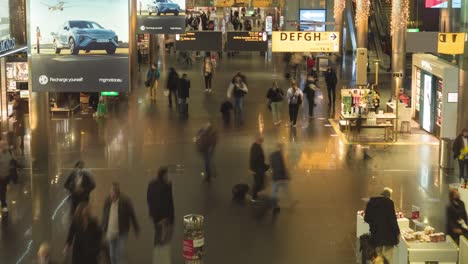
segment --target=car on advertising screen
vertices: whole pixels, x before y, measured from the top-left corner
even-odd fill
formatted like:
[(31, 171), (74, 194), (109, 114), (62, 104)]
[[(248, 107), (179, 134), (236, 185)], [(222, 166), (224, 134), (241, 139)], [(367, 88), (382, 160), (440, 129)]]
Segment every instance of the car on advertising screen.
[(150, 4), (148, 4), (149, 15), (156, 13), (157, 15), (171, 13), (177, 16), (181, 10), (179, 4), (175, 3), (170, 0), (155, 0)]
[(80, 20), (71, 20), (65, 22), (56, 33), (52, 33), (54, 52), (59, 55), (62, 49), (69, 49), (71, 54), (76, 55), (78, 54), (80, 50), (84, 50), (88, 52), (92, 50), (105, 50), (109, 54), (114, 54), (118, 46), (118, 37), (114, 31), (109, 29), (106, 29), (94, 21)]

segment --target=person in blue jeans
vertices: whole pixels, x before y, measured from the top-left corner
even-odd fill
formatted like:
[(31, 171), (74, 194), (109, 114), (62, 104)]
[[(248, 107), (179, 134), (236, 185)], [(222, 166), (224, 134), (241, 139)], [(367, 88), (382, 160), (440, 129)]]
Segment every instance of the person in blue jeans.
[(234, 113), (235, 121), (237, 125), (242, 125), (244, 120), (243, 121), (244, 100), (244, 96), (248, 93), (248, 89), (246, 84), (243, 81), (241, 76), (236, 75), (231, 83), (228, 88), (227, 95), (228, 98), (234, 98)]
[(120, 193), (120, 187), (118, 183), (112, 183), (112, 185), (109, 197), (105, 200), (102, 221), (103, 230), (105, 234), (106, 241), (108, 241), (110, 261), (111, 264), (117, 264), (124, 263), (124, 258), (125, 244), (127, 240), (131, 225), (133, 228), (137, 237), (139, 233), (139, 227), (134, 209), (130, 199)]
[(274, 212), (279, 212), (280, 209), (279, 204), (279, 192), (282, 188), (283, 192), (287, 191), (289, 177), (283, 151), (284, 147), (282, 143), (277, 143), (277, 150), (270, 155), (270, 164), (272, 171), (273, 186), (272, 187), (272, 196), (273, 208)]

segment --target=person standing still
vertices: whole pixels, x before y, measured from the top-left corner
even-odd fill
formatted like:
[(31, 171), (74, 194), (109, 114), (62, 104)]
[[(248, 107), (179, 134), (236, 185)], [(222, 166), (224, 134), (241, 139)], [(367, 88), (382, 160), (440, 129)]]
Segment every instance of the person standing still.
[(253, 189), (252, 201), (256, 201), (258, 197), (258, 193), (264, 188), (264, 182), (265, 174), (269, 167), (265, 162), (265, 157), (262, 145), (264, 140), (263, 135), (257, 135), (254, 142), (251, 147), (250, 152), (250, 169), (253, 173), (254, 178)]
[(168, 167), (161, 167), (158, 172), (156, 178), (149, 183), (147, 191), (147, 199), (149, 214), (153, 222), (155, 230), (154, 242), (153, 263), (156, 264), (162, 263), (167, 264), (171, 264), (170, 247), (170, 243), (174, 221), (174, 206), (172, 189), (172, 185), (168, 180)]
[(274, 212), (279, 212), (280, 209), (279, 204), (279, 192), (282, 188), (283, 192), (287, 191), (288, 185), (289, 177), (284, 156), (284, 147), (282, 143), (277, 144), (278, 149), (270, 155), (270, 163), (272, 170), (272, 177), (273, 183), (272, 190), (273, 208)]
[(290, 124), (292, 127), (296, 127), (296, 124), (300, 105), (302, 104), (303, 99), (303, 95), (302, 91), (298, 88), (297, 84), (295, 81), (291, 81), (291, 87), (288, 89), (287, 96), (289, 108)]
[(332, 106), (333, 103), (333, 107), (335, 106), (336, 94), (337, 76), (334, 70), (329, 66), (328, 65), (326, 72), (324, 73), (326, 85), (327, 85), (328, 98), (328, 102), (329, 100), (328, 106)]
[(235, 120), (237, 125), (242, 125), (244, 120), (243, 121), (244, 101), (244, 96), (248, 93), (248, 89), (246, 84), (242, 81), (242, 77), (241, 76), (237, 76), (234, 78), (234, 82), (231, 82), (228, 88), (227, 95), (228, 98), (234, 97), (234, 114)]
[(454, 158), (454, 159), (458, 160), (459, 166), (459, 179), (461, 183), (467, 183), (468, 173), (468, 129), (466, 128), (462, 130), (462, 131), (457, 137), (454, 142), (453, 148)]
[(204, 77), (205, 87), (205, 92), (211, 93), (212, 91), (212, 80), (214, 73), (214, 66), (210, 57), (208, 56), (206, 56), (203, 63), (202, 69), (202, 73)]
[(179, 84), (177, 90), (178, 101), (179, 109), (179, 114), (181, 119), (188, 119), (188, 99), (190, 94), (189, 91), (191, 87), (191, 83), (186, 73), (184, 73), (179, 81)]
[(279, 87), (277, 81), (274, 81), (272, 87), (268, 90), (267, 95), (271, 109), (272, 114), (273, 122), (275, 126), (280, 124), (281, 122), (281, 106), (284, 98), (284, 94), (283, 90)]
[(167, 87), (166, 87), (169, 92), (168, 99), (169, 104), (169, 108), (172, 108), (172, 102), (174, 98), (174, 104), (178, 105), (177, 104), (177, 92), (179, 80), (179, 76), (175, 69), (172, 66), (169, 70), (168, 76), (167, 79)]
[(372, 197), (369, 201), (366, 208), (364, 220), (369, 224), (371, 236), (371, 244), (376, 248), (377, 254), (386, 258), (390, 264), (393, 264), (393, 250), (396, 245), (398, 245), (399, 241), (400, 230), (398, 225), (393, 201), (391, 200), (392, 190), (386, 187), (380, 196)]
[(447, 222), (447, 228), (446, 233), (449, 235), (459, 244), (459, 240), (460, 236), (468, 237), (468, 218), (466, 208), (464, 202), (460, 199), (460, 195), (458, 189), (449, 189), (449, 203), (446, 210)]
[(95, 189), (95, 183), (90, 172), (84, 169), (85, 163), (82, 161), (78, 161), (75, 165), (73, 170), (68, 177), (64, 185), (65, 189), (66, 189), (70, 192), (71, 204), (71, 208), (70, 212), (73, 216), (77, 207), (81, 203), (88, 203), (91, 191)]
[(91, 216), (89, 205), (88, 203), (80, 203), (77, 207), (76, 211), (72, 220), (72, 222), (68, 232), (64, 253), (67, 253), (72, 246), (72, 264), (99, 264), (98, 259), (100, 254), (102, 235), (101, 229), (96, 218)]
[(147, 85), (150, 90), (150, 100), (154, 101), (155, 99), (156, 101), (156, 94), (159, 83), (160, 73), (159, 71), (156, 63), (153, 63), (147, 73), (147, 77), (146, 79)]
[(102, 221), (102, 226), (109, 249), (110, 263), (115, 264), (125, 263), (125, 246), (130, 229), (131, 224), (133, 227), (137, 237), (139, 233), (139, 227), (133, 206), (129, 198), (120, 193), (120, 185), (115, 182), (112, 185), (109, 197), (105, 200), (104, 205)]

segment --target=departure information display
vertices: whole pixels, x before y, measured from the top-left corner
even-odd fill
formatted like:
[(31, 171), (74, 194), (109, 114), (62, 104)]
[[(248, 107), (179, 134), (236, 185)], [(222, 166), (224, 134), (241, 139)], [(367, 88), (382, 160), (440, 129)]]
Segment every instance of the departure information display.
[(264, 52), (268, 51), (268, 36), (266, 32), (237, 31), (227, 32), (227, 51), (257, 51)]
[(193, 31), (191, 32), (187, 32), (184, 34), (176, 34), (176, 50), (179, 51), (222, 51), (222, 31)]

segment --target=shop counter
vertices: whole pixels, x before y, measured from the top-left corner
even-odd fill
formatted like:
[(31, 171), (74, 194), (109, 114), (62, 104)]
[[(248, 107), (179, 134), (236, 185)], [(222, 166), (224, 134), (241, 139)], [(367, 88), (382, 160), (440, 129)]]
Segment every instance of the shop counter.
[(400, 243), (397, 248), (398, 256), (397, 262), (394, 259), (394, 263), (398, 263), (405, 264), (403, 263), (416, 264), (434, 263), (445, 264), (457, 264), (458, 260), (458, 248), (456, 244), (450, 236), (446, 236), (446, 241), (434, 243), (430, 242), (407, 241), (400, 237)]
[[(370, 232), (370, 230), (369, 225), (365, 222), (363, 217), (361, 215), (357, 214), (356, 227), (356, 237), (358, 238), (362, 235)], [(400, 230), (409, 228), (410, 223), (409, 219), (405, 218), (399, 218), (398, 220), (397, 218), (398, 225), (400, 229)]]

